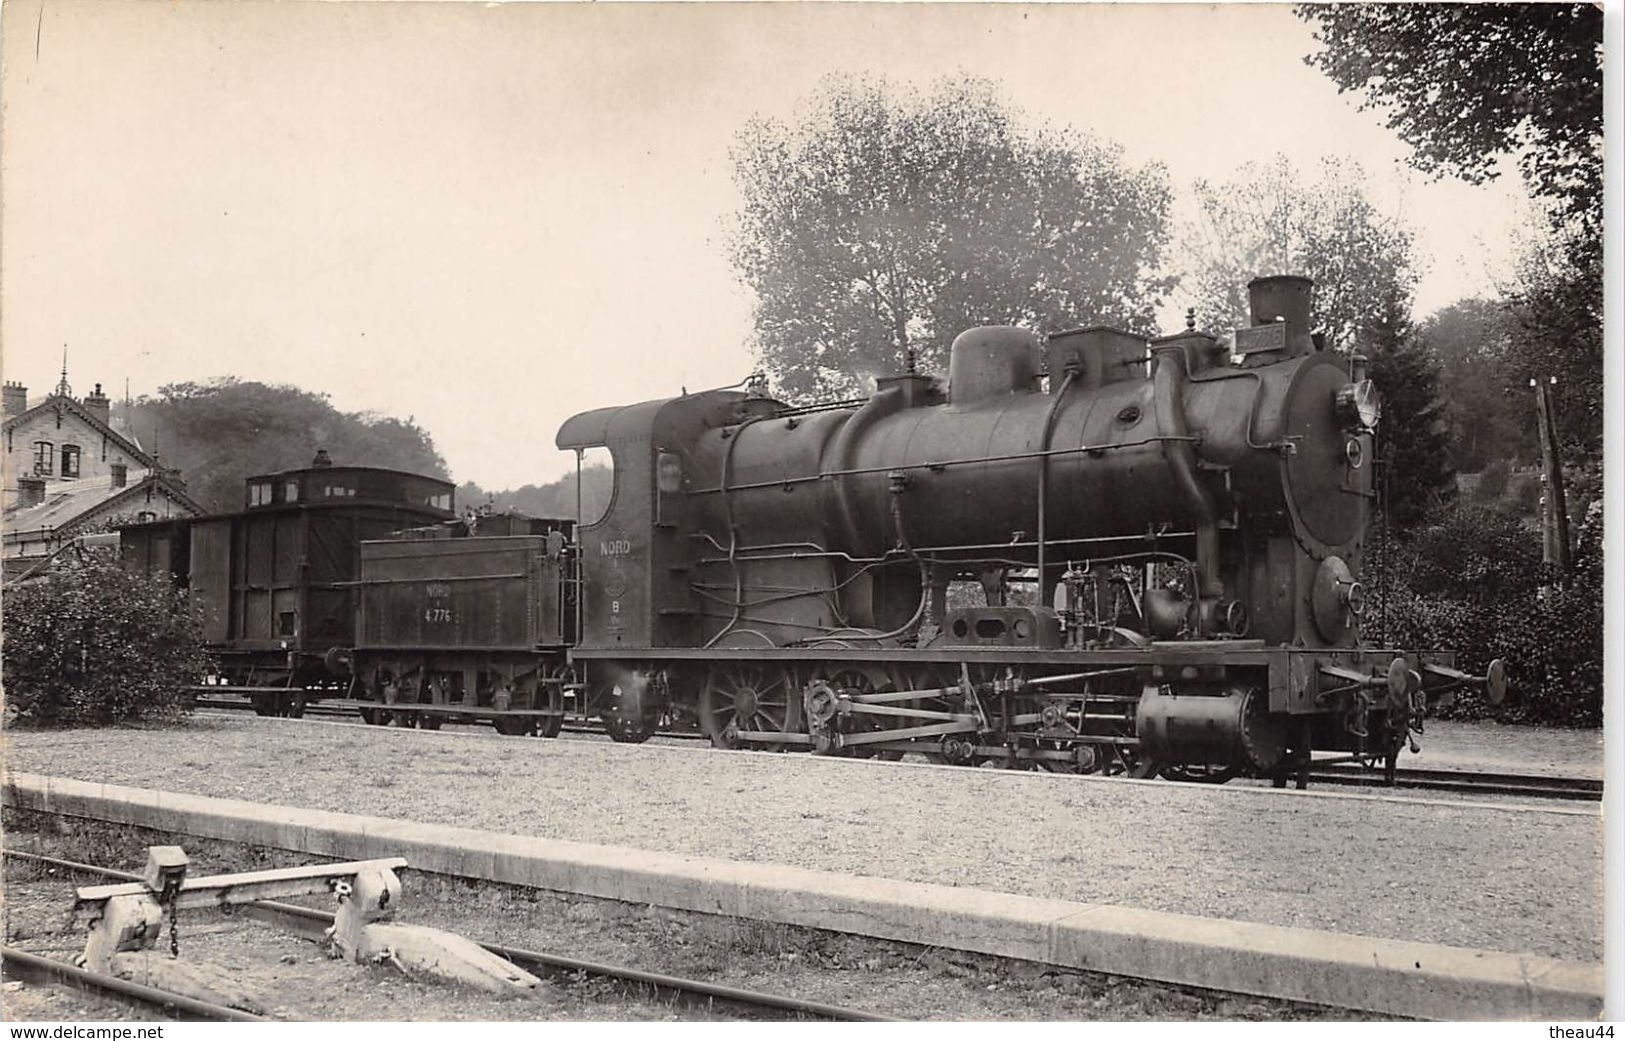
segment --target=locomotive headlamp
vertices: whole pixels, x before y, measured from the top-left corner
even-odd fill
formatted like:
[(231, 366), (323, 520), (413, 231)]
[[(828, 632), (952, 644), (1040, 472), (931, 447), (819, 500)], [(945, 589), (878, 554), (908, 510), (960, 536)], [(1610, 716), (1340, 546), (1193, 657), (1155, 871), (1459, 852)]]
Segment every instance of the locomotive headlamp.
[(1371, 380), (1363, 379), (1345, 386), (1337, 392), (1333, 409), (1346, 430), (1373, 430), (1381, 415), (1380, 398)]

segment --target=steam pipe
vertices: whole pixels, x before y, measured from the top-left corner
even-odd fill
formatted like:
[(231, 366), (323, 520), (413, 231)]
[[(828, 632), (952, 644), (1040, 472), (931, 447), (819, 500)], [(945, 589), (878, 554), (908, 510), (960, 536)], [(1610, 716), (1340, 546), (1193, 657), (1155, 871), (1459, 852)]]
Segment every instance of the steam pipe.
[(1055, 423), (1059, 409), (1079, 370), (1075, 364), (1069, 364), (1059, 389), (1053, 397), (1045, 416), (1039, 448), (1039, 460), (1037, 490), (1037, 569), (1040, 603), (1048, 605), (1045, 592), (1048, 453)]
[[(1159, 431), (1175, 437), (1164, 443), (1164, 451), (1174, 481), (1186, 499), (1195, 523), (1197, 571), (1201, 587), (1197, 592), (1200, 597), (1218, 597), (1222, 592), (1222, 584), (1218, 569), (1219, 553), (1217, 510), (1212, 494), (1197, 478), (1195, 449), (1189, 437), (1189, 425), (1185, 409), (1184, 390), (1189, 378), (1186, 356), (1181, 345), (1154, 348), (1153, 407)], [(1199, 632), (1201, 611), (1196, 611)]]
[[(840, 469), (838, 476), (861, 472), (889, 472), (892, 468), (881, 468), (871, 471), (849, 471), (861, 439), (877, 421), (900, 410), (904, 405), (902, 388), (893, 386), (879, 391), (849, 417), (832, 439), (828, 449), (829, 456)], [(837, 480), (834, 484), (834, 495), (843, 530), (850, 546), (863, 545), (850, 488), (846, 480)], [(826, 475), (822, 472), (808, 480), (818, 480)]]

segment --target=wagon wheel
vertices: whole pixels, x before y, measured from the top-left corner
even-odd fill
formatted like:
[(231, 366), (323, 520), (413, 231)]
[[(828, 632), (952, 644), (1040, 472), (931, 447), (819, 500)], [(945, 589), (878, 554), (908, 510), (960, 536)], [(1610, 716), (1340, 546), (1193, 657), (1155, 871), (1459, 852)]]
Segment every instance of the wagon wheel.
[(493, 725), (499, 734), (506, 736), (524, 736), (532, 732), (535, 726), (535, 721), (534, 717), (514, 716), (498, 716), (493, 721)]
[[(440, 679), (431, 679), (420, 685), (418, 701), (421, 705), (442, 704), (447, 701)], [(445, 719), (436, 713), (420, 711), (414, 714), (413, 725), (423, 730), (439, 730)]]
[(560, 665), (544, 671), (543, 680), (538, 684), (537, 697), (537, 706), (555, 714), (541, 717), (538, 722), (538, 734), (544, 738), (555, 738), (561, 733), (563, 722), (565, 685), (576, 682), (574, 670), (567, 665)]
[[(780, 733), (799, 733), (801, 718), (801, 695), (791, 671), (777, 666), (742, 662), (726, 662), (713, 665), (699, 693), (699, 717), (701, 728), (715, 748), (739, 748), (745, 743), (737, 736), (740, 731), (762, 731)], [(787, 745), (774, 742), (762, 742), (761, 747), (782, 751)]]
[[(492, 724), (495, 730), (504, 736), (524, 736), (533, 732), (536, 726), (536, 718), (531, 716), (518, 716), (498, 715), (493, 717)], [(508, 680), (508, 685), (492, 693), (490, 699), (491, 709), (504, 711), (516, 708), (515, 701), (520, 700), (517, 692), (512, 689), (512, 682)]]

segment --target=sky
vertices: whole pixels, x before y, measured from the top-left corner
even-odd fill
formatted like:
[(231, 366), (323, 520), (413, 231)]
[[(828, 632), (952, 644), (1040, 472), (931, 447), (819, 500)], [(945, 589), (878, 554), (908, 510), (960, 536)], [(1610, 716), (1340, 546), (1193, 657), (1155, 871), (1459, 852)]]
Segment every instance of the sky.
[[(750, 372), (750, 296), (726, 261), (726, 224), (738, 201), (727, 155), (735, 133), (753, 115), (789, 119), (827, 73), (879, 74), (910, 85), (961, 73), (990, 78), (1029, 120), (1074, 126), (1120, 144), (1131, 164), (1162, 163), (1184, 211), (1193, 179), (1225, 180), (1239, 164), (1283, 153), (1307, 173), (1327, 155), (1358, 157), (1377, 205), (1414, 226), (1422, 275), (1415, 306), (1418, 318), (1461, 297), (1493, 294), (1507, 267), (1524, 197), (1514, 172), (1483, 188), (1424, 178), (1404, 165), (1410, 149), (1302, 60), (1314, 45), (1286, 5), (749, 4), (683, 5), (122, 2), (103, 0), (11, 0), (5, 4), (0, 167), (0, 341), (5, 375), (39, 394), (55, 384), (65, 344), (75, 392), (151, 393), (167, 383), (233, 376), (326, 392), (338, 409), (412, 417), (431, 433), (456, 478), (496, 489), (552, 480), (572, 465), (552, 444), (558, 425), (578, 411), (738, 382)], [(1170, 325), (1188, 304), (1175, 292), (1162, 311)]]

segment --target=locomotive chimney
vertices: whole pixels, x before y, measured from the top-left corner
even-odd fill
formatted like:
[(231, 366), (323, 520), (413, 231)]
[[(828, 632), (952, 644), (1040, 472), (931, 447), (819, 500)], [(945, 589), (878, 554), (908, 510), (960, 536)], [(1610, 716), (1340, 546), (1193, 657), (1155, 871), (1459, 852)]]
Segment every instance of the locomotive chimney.
[(1248, 289), (1251, 321), (1254, 327), (1284, 324), (1285, 348), (1281, 351), (1282, 357), (1294, 357), (1314, 351), (1310, 330), (1314, 283), (1311, 278), (1294, 275), (1275, 275), (1256, 278), (1248, 283)]

